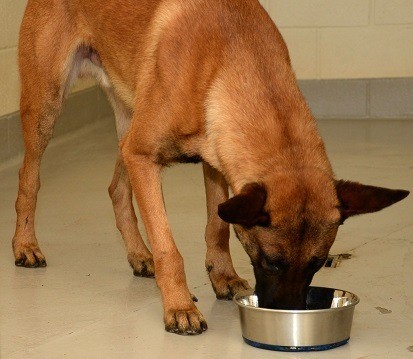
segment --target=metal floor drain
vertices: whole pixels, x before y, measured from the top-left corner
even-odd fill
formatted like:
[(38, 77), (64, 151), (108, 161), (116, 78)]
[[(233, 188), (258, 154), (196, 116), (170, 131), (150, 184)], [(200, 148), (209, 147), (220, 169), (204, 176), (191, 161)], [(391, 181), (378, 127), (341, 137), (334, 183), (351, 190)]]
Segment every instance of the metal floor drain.
[(347, 254), (345, 253), (343, 254), (333, 255), (329, 255), (324, 265), (324, 267), (330, 268), (334, 268), (338, 267), (342, 259), (349, 259), (351, 258), (351, 254)]

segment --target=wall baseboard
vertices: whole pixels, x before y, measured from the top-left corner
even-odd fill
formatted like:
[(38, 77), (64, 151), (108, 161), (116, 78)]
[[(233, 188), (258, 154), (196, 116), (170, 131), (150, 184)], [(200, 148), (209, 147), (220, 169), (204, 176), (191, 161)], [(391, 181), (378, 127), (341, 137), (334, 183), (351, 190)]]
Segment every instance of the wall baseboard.
[[(413, 119), (413, 78), (401, 78), (399, 79), (368, 79), (346, 80), (300, 80), (299, 84), (316, 118), (323, 119)], [(98, 121), (113, 114), (109, 104), (103, 92), (97, 86), (70, 95), (65, 103), (63, 112), (56, 124), (53, 137), (57, 137), (79, 129), (87, 125)], [(21, 124), (19, 112), (0, 117), (0, 163), (23, 153), (23, 143), (21, 131)]]
[(413, 119), (413, 78), (396, 78), (392, 79), (371, 79), (349, 80), (303, 80), (299, 81), (299, 85), (303, 92), (313, 112), (314, 116), (318, 119)]

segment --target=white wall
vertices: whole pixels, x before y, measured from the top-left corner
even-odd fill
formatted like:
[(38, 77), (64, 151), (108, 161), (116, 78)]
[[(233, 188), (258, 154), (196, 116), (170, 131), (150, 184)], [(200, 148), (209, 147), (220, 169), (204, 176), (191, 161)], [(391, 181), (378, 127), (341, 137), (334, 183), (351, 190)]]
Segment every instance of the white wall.
[(280, 29), (288, 45), (297, 75), (300, 79), (329, 79), (413, 77), (413, 0), (260, 0)]
[[(279, 26), (288, 44), (296, 73), (302, 79), (409, 77), (413, 77), (413, 0), (263, 0), (261, 1)], [(0, 0), (0, 116), (13, 112), (18, 110), (19, 94), (19, 85), (17, 67), (17, 42), (20, 23), (27, 0)], [(76, 90), (90, 86), (91, 82), (77, 84)]]

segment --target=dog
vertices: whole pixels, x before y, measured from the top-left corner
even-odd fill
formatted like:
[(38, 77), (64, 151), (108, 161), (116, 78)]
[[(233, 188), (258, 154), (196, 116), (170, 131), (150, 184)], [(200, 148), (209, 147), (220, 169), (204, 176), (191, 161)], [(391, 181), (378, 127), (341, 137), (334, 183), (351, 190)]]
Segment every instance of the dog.
[[(35, 236), (34, 221), (37, 194), (40, 187), (39, 165), (65, 98), (74, 80), (85, 75), (96, 78), (106, 93), (115, 113), (120, 148), (112, 183), (109, 188), (118, 227), (125, 242), (128, 260), (137, 276), (155, 277), (162, 294), (166, 330), (177, 334), (199, 334), (207, 329), (206, 321), (196, 306), (187, 285), (182, 258), (174, 242), (165, 211), (161, 185), (162, 168), (177, 162), (202, 162), (207, 196), (206, 267), (217, 299), (229, 299), (239, 291), (251, 288), (247, 282), (238, 276), (233, 266), (229, 250), (229, 225), (233, 224), (237, 236), (252, 262), (260, 305), (267, 308), (303, 308), (308, 287), (315, 273), (323, 266), (340, 225), (351, 216), (378, 211), (405, 198), (410, 192), (376, 187), (336, 179), (317, 129), (315, 120), (297, 84), (286, 45), (276, 26), (257, 0), (29, 0), (21, 27), (19, 45), (19, 63), (21, 83), (21, 114), (25, 148), (23, 164), (19, 173), (19, 191), (16, 203), (17, 221), (13, 245), (16, 266), (42, 267), (47, 265)], [(136, 197), (152, 252), (147, 248), (139, 232), (132, 202), (132, 192)], [(229, 187), (234, 194), (229, 199)]]

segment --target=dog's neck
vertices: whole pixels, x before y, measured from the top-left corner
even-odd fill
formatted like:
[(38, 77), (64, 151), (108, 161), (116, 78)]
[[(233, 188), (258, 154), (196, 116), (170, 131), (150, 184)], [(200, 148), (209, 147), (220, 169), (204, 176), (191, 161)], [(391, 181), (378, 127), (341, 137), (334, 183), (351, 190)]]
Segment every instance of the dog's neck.
[(333, 178), (333, 172), (325, 151), (324, 144), (318, 133), (316, 123), (295, 81), (283, 85), (285, 92), (277, 88), (278, 93), (264, 87), (259, 88), (259, 83), (248, 87), (257, 89), (256, 93), (245, 92), (240, 85), (236, 90), (224, 82), (217, 82), (210, 94), (207, 111), (207, 134), (217, 148), (214, 158), (218, 166), (225, 175), (228, 182), (234, 193), (238, 193), (245, 184), (253, 182), (263, 182), (275, 172), (289, 173), (300, 172), (304, 169), (313, 168)]

